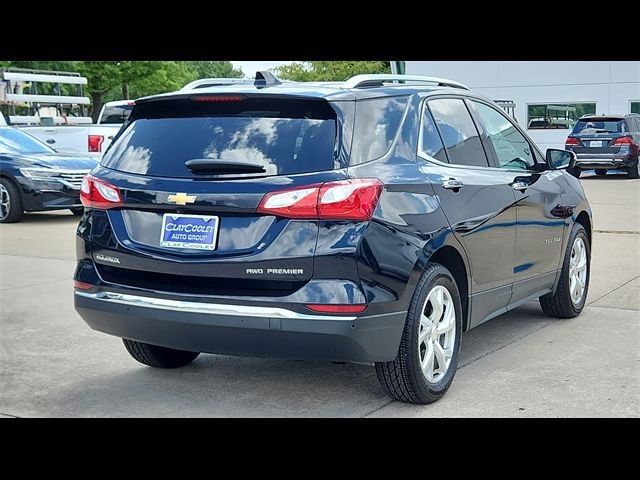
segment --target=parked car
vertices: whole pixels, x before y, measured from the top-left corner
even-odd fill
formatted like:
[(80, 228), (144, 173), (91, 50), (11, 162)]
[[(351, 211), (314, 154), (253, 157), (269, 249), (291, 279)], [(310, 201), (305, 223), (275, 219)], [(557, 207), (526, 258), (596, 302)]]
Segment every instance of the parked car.
[(134, 100), (121, 100), (119, 101), (114, 101), (106, 102), (102, 107), (97, 120), (96, 125), (117, 125), (119, 128), (128, 118), (134, 105)]
[(461, 333), (535, 298), (549, 317), (576, 317), (584, 307), (588, 291), (592, 229), (591, 210), (579, 181), (565, 171), (576, 160), (573, 152), (549, 149), (544, 156), (518, 125), (494, 103), (452, 80), (400, 75), (360, 75), (338, 85), (283, 83), (267, 74), (258, 73), (255, 85), (235, 85), (159, 95), (137, 100), (127, 122), (98, 167), (83, 181), (81, 197), (87, 210), (77, 230), (78, 262), (74, 278), (76, 310), (91, 328), (123, 338), (126, 349), (138, 362), (158, 368), (176, 368), (192, 362), (201, 352), (338, 361), (373, 362), (383, 389), (394, 399), (428, 404), (441, 398), (452, 383), (458, 363)]
[(58, 153), (32, 136), (12, 127), (0, 127), (0, 223), (11, 223), (20, 221), (24, 212), (28, 212), (69, 209), (76, 215), (82, 214), (84, 209), (79, 197), (80, 187), (82, 179), (98, 162), (90, 157), (78, 155)]
[(640, 179), (640, 115), (632, 113), (624, 115), (586, 115), (581, 117), (576, 124), (572, 132), (567, 138), (565, 148), (574, 152), (577, 157), (574, 174), (579, 177), (582, 171), (594, 169), (597, 175), (605, 175), (608, 170), (625, 170), (629, 178)]

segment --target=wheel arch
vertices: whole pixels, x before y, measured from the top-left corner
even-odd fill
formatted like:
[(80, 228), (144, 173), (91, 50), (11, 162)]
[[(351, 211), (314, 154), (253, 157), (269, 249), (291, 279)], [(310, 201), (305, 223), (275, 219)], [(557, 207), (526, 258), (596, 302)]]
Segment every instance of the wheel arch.
[(451, 272), (458, 287), (462, 304), (463, 318), (463, 331), (468, 331), (469, 307), (469, 271), (463, 255), (453, 245), (445, 245), (432, 253), (429, 258), (428, 262), (441, 264)]
[(581, 224), (585, 228), (590, 247), (592, 244), (592, 224), (591, 219), (589, 214), (586, 210), (582, 210), (577, 216), (575, 222)]

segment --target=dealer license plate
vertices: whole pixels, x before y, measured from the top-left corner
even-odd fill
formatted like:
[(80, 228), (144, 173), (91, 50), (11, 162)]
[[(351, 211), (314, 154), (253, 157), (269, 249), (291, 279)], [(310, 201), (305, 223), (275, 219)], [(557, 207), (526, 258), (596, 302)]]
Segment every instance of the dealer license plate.
[(218, 230), (219, 217), (213, 216), (178, 214), (164, 214), (160, 239), (160, 246), (164, 247), (184, 249), (211, 250), (215, 250)]

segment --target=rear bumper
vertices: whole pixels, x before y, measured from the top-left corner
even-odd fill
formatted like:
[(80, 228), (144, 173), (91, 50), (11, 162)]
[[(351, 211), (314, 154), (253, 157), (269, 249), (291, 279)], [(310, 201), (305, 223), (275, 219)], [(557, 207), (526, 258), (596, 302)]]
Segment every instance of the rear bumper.
[(190, 302), (105, 292), (91, 293), (76, 291), (74, 297), (76, 311), (92, 329), (120, 337), (176, 349), (219, 354), (292, 358), (296, 359), (369, 362), (393, 360), (396, 356), (407, 312), (397, 312), (366, 316), (349, 316), (309, 315), (282, 308)]
[(596, 169), (614, 169), (625, 168), (631, 165), (634, 160), (631, 155), (615, 157), (617, 156), (601, 156), (582, 154), (577, 154), (576, 167), (583, 170)]

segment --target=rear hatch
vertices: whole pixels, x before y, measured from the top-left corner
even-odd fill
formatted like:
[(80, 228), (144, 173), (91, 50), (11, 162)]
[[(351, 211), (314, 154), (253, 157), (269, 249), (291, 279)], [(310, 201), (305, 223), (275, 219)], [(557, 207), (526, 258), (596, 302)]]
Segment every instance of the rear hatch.
[(319, 228), (318, 220), (285, 218), (269, 213), (258, 213), (260, 204), (267, 193), (347, 178), (336, 157), (339, 122), (336, 107), (323, 99), (256, 97), (248, 95), (197, 95), (136, 103), (128, 126), (117, 138), (94, 173), (96, 178), (119, 189), (121, 204), (106, 210), (95, 210), (92, 231), (92, 254), (102, 279), (112, 283), (156, 290), (198, 294), (212, 292), (233, 295), (289, 295), (313, 276), (313, 260)]
[(620, 153), (622, 148), (629, 147), (618, 139), (627, 137), (628, 133), (625, 131), (624, 120), (618, 117), (600, 117), (589, 117), (578, 120), (572, 132), (567, 140), (567, 146), (571, 149), (578, 155), (610, 157)]

